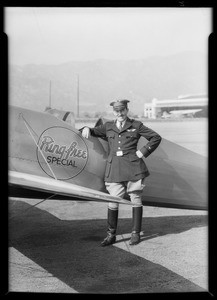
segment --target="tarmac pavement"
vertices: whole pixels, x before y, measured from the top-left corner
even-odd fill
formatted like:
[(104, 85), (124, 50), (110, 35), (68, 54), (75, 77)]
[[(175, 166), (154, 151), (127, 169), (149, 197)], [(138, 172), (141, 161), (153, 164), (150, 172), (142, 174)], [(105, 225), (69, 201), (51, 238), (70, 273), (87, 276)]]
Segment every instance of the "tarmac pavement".
[(110, 293), (114, 294), (125, 293), (154, 293), (177, 292), (196, 292), (208, 290), (208, 272), (207, 211), (198, 211), (149, 207), (144, 207), (141, 243), (136, 246), (129, 246), (129, 242), (132, 222), (131, 217), (131, 207), (127, 205), (120, 205), (117, 242), (113, 245), (108, 247), (101, 247), (100, 243), (105, 236), (106, 232), (107, 205), (103, 203), (89, 202), (77, 202), (49, 200), (35, 206), (38, 200), (22, 200), (11, 197), (9, 204), (9, 291), (24, 292), (75, 293)]

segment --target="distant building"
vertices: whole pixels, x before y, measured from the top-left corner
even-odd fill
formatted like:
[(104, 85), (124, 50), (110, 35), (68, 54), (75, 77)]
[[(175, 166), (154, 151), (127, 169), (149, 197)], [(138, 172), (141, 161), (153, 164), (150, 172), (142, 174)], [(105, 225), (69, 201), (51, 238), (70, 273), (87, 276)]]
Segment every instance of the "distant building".
[(180, 96), (176, 99), (163, 100), (159, 100), (155, 98), (149, 103), (145, 103), (144, 106), (144, 117), (152, 119), (165, 117), (178, 116), (190, 116), (207, 117), (208, 97), (205, 95), (186, 95), (184, 96)]

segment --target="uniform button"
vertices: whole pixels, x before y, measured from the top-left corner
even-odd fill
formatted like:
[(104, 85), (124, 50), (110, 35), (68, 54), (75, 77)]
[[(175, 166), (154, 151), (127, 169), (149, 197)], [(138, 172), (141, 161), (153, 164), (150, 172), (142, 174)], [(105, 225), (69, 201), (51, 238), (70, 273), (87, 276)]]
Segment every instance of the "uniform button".
[(121, 149), (119, 146), (118, 149)]
[(118, 143), (121, 143), (121, 141), (118, 141)]
[(121, 137), (121, 135), (118, 136)]

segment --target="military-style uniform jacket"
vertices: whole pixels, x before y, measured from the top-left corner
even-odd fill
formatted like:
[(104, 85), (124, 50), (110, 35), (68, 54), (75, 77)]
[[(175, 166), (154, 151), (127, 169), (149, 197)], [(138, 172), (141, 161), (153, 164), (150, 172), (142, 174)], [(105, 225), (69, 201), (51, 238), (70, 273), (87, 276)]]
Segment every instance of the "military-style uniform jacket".
[(149, 171), (144, 161), (136, 155), (137, 147), (138, 142), (141, 136), (145, 137), (149, 142), (143, 147), (139, 149), (142, 153), (144, 157), (148, 157), (158, 146), (161, 140), (161, 136), (154, 131), (149, 128), (144, 126), (142, 122), (127, 118), (124, 126), (120, 131), (116, 126), (115, 121), (109, 121), (104, 124), (90, 129), (92, 135), (98, 137), (106, 137), (108, 141), (109, 146), (109, 150), (104, 180), (107, 182), (118, 182), (138, 180), (150, 175)]

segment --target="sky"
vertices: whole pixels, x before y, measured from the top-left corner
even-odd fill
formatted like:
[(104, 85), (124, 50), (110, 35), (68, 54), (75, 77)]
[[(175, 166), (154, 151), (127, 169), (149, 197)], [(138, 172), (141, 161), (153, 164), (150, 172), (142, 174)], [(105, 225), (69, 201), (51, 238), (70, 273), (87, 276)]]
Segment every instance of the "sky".
[(8, 35), (9, 51), (9, 63), (18, 65), (33, 64), (59, 64), (74, 61), (90, 61), (100, 59), (123, 60), (140, 59), (144, 59), (148, 57), (157, 55), (164, 56), (178, 53), (184, 51), (198, 51), (206, 54), (208, 51), (208, 38), (212, 30), (212, 8), (138, 8), (88, 8), (22, 7), (5, 7), (5, 21), (4, 32)]

